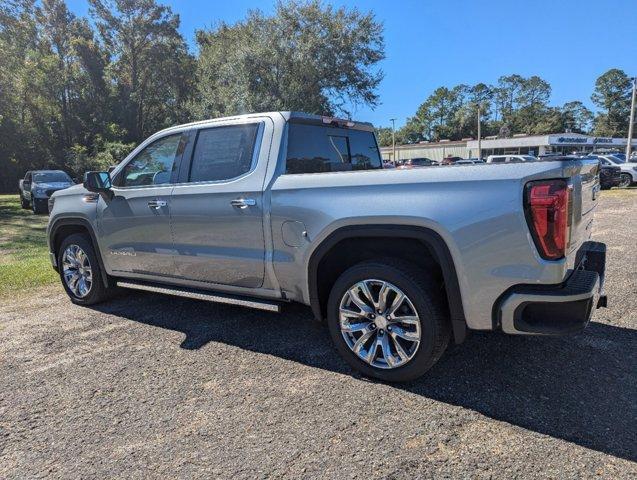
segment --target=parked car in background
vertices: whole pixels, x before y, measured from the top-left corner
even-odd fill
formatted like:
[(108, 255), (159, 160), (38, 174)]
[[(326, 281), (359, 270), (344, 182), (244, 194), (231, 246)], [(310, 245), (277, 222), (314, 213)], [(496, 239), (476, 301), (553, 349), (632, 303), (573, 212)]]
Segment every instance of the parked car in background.
[(424, 168), (383, 170), (372, 124), (292, 112), (272, 112), (222, 118), (173, 127), (154, 134), (130, 153), (113, 172), (87, 172), (84, 184), (54, 193), (47, 233), (50, 258), (72, 303), (90, 305), (106, 300), (116, 286), (277, 311), (288, 301), (310, 305), (317, 319), (325, 320), (337, 350), (356, 371), (387, 381), (408, 381), (420, 376), (439, 360), (451, 338), (462, 343), (468, 329), (500, 330), (510, 334), (543, 335), (572, 334), (585, 328), (596, 308), (607, 304), (604, 292), (605, 244), (590, 240), (599, 186), (599, 162), (593, 159), (502, 165), (497, 170), (469, 164), (459, 168)]
[(569, 155), (561, 153), (544, 153), (546, 154), (542, 154), (538, 155), (537, 159), (543, 161), (550, 161), (558, 158), (567, 156), (571, 157), (576, 156), (586, 157), (588, 155), (584, 154), (580, 155), (571, 154)]
[(614, 155), (600, 155), (595, 157), (604, 165), (614, 165), (619, 167), (621, 171), (620, 174), (620, 182), (619, 186), (623, 188), (629, 187), (632, 183), (637, 183), (637, 162), (627, 162)]
[(31, 208), (35, 214), (48, 213), (48, 201), (50, 196), (56, 191), (67, 188), (75, 184), (72, 179), (66, 172), (59, 170), (35, 170), (33, 171), (27, 171), (24, 178), (19, 181), (19, 187), (21, 203), (21, 207), (25, 209)]
[(406, 159), (396, 168), (403, 169), (409, 169), (417, 167), (435, 166), (439, 163), (428, 158), (420, 158)]
[(620, 186), (621, 184), (621, 171), (620, 167), (616, 165), (609, 160), (596, 155), (579, 153), (565, 155), (553, 153), (548, 156), (544, 161), (570, 161), (591, 160), (595, 160), (599, 162), (600, 168), (599, 174), (600, 178), (600, 188), (604, 190)]
[(450, 165), (454, 164), (459, 161), (464, 159), (462, 157), (454, 156), (447, 156), (441, 161), (441, 165)]
[(482, 160), (478, 158), (469, 158), (467, 159), (462, 159), (455, 162), (456, 165), (467, 164), (482, 164), (486, 163)]
[(383, 168), (386, 169), (391, 169), (396, 168), (395, 163), (389, 160), (383, 160)]
[(505, 155), (488, 155), (486, 162), (489, 163), (518, 163), (538, 161), (537, 157), (530, 155), (514, 155), (509, 154)]
[(621, 162), (626, 162), (626, 154), (624, 153), (610, 153), (607, 155), (612, 155), (612, 156), (617, 158), (621, 160), (623, 161)]

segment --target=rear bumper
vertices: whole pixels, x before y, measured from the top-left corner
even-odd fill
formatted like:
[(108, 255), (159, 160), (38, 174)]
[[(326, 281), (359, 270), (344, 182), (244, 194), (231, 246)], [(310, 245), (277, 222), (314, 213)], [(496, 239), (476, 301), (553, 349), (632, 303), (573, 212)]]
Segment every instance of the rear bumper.
[(606, 245), (602, 243), (589, 241), (584, 243), (578, 251), (575, 264), (576, 268), (563, 284), (553, 285), (520, 285), (511, 289), (500, 302), (499, 319), (502, 330), (509, 334), (542, 335), (560, 335), (581, 332), (587, 325), (595, 309), (606, 305), (606, 297), (604, 290)]

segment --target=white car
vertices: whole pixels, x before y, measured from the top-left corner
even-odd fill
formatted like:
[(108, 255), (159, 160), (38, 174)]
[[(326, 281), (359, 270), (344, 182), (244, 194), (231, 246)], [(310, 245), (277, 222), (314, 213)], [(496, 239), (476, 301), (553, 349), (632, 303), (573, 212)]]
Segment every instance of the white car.
[(531, 155), (517, 155), (507, 154), (505, 155), (488, 155), (486, 162), (489, 163), (519, 163), (537, 161), (537, 158)]
[(628, 187), (632, 184), (637, 182), (637, 161), (626, 162), (620, 158), (613, 155), (599, 155), (598, 157), (602, 164), (619, 166), (621, 170), (621, 179), (619, 187), (624, 188)]

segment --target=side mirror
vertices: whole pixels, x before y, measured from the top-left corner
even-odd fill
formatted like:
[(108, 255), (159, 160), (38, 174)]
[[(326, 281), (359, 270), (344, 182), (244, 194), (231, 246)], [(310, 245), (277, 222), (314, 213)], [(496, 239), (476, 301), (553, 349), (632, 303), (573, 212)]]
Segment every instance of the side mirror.
[(83, 185), (88, 191), (102, 194), (106, 194), (110, 199), (112, 196), (112, 190), (111, 192), (112, 185), (110, 176), (108, 172), (101, 172), (92, 171), (84, 173), (84, 178)]
[(113, 166), (109, 166), (108, 171), (109, 174), (113, 172), (117, 167), (117, 165), (111, 165)]

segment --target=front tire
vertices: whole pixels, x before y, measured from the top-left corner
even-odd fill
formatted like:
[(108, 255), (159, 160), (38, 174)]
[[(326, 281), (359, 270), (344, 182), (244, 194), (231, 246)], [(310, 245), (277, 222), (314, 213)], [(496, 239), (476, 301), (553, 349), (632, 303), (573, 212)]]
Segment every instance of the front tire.
[(106, 273), (102, 271), (90, 238), (84, 233), (68, 235), (61, 243), (57, 256), (59, 273), (64, 289), (73, 303), (80, 305), (92, 305), (103, 301), (110, 296), (112, 289), (105, 286), (104, 277)]
[(621, 188), (625, 188), (629, 187), (632, 183), (632, 176), (628, 173), (621, 173), (619, 187)]
[[(32, 198), (31, 204), (33, 213), (36, 215), (44, 214), (48, 214), (48, 204), (45, 200), (45, 202), (38, 201), (38, 199), (34, 198)], [(44, 205), (41, 204), (44, 203)]]
[(24, 209), (29, 209), (30, 207), (30, 203), (24, 198), (22, 194), (20, 196), (21, 204), (21, 208)]
[(359, 263), (345, 271), (335, 282), (328, 300), (328, 326), (336, 348), (349, 365), (366, 376), (390, 382), (403, 382), (413, 380), (421, 376), (436, 363), (447, 347), (450, 336), (450, 323), (441, 283), (427, 272), (399, 259), (385, 259)]

